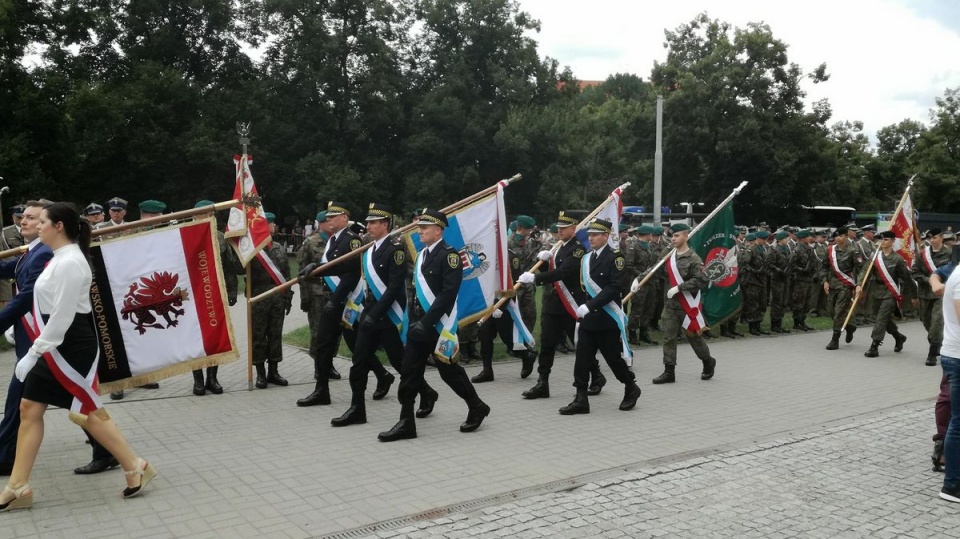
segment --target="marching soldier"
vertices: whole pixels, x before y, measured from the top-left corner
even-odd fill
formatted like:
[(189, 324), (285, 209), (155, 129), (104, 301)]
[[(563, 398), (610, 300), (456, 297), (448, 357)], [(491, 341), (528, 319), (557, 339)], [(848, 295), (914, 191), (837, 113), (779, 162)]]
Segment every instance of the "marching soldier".
[[(359, 256), (345, 263), (341, 263), (314, 277), (322, 277), (324, 289), (329, 295), (323, 306), (315, 332), (311, 330), (311, 348), (317, 352), (314, 358), (317, 381), (314, 391), (306, 397), (297, 401), (297, 405), (301, 407), (330, 404), (329, 381), (333, 358), (337, 352), (341, 336), (353, 329), (344, 329), (342, 321), (348, 297), (356, 288), (361, 278)], [(320, 258), (314, 260), (301, 269), (300, 274), (301, 279), (307, 276), (318, 266), (331, 261), (361, 246), (361, 241), (357, 234), (350, 230), (349, 211), (343, 203), (331, 201), (327, 205), (325, 222), (329, 236), (325, 251)], [(353, 336), (344, 337), (350, 342)]]
[(945, 233), (935, 227), (926, 234), (930, 245), (922, 248), (913, 265), (911, 272), (919, 287), (917, 295), (919, 299), (921, 321), (928, 332), (928, 339), (929, 349), (925, 364), (929, 366), (936, 366), (943, 338), (943, 323), (942, 298), (934, 294), (929, 283), (929, 278), (937, 269), (949, 263), (951, 259), (952, 245), (956, 239), (951, 231)]
[[(324, 307), (330, 296), (329, 290), (325, 287), (323, 277), (303, 277), (299, 280), (300, 292), (300, 309), (307, 314), (308, 324), (312, 336), (320, 333), (320, 321), (322, 317)], [(316, 231), (306, 238), (297, 254), (299, 268), (303, 268), (321, 259), (326, 249), (328, 238), (327, 212), (324, 210), (317, 213), (315, 217)], [(311, 358), (318, 357), (317, 340), (311, 338), (309, 352)], [(328, 379), (341, 380), (341, 375), (331, 363)], [(315, 370), (314, 375), (315, 380), (319, 379), (319, 374)]]
[(456, 302), (463, 275), (461, 255), (443, 240), (443, 231), (448, 225), (446, 214), (432, 209), (424, 209), (418, 219), (419, 236), (424, 246), (417, 255), (414, 270), (415, 299), (407, 307), (408, 322), (398, 395), (401, 406), (400, 419), (390, 430), (378, 434), (379, 441), (388, 442), (417, 437), (413, 406), (417, 395), (423, 386), (426, 358), (431, 355), (435, 356), (437, 370), (446, 384), (467, 403), (469, 410), (466, 421), (459, 427), (461, 432), (476, 431), (490, 412), (490, 407), (481, 400), (462, 367), (457, 362), (458, 347), (456, 340), (457, 321)]
[(794, 329), (806, 332), (814, 329), (805, 324), (806, 317), (811, 309), (810, 300), (810, 287), (814, 286), (814, 279), (818, 276), (819, 266), (811, 244), (810, 230), (804, 229), (797, 233), (798, 243), (793, 253), (792, 262), (792, 277), (793, 281), (792, 308)]
[[(284, 316), (291, 311), (293, 292), (291, 288), (252, 305), (252, 321), (253, 363), (257, 373), (255, 385), (258, 389), (265, 389), (269, 383), (280, 386), (287, 386), (289, 382), (278, 373), (278, 365), (282, 360), (282, 337)], [(276, 283), (261, 263), (251, 261), (251, 293), (255, 296), (274, 288)], [(273, 241), (263, 249), (286, 281), (290, 278), (289, 263), (285, 248), (278, 242)], [(266, 211), (265, 216), (270, 226), (271, 235), (276, 233), (275, 214)]]
[(594, 218), (587, 227), (591, 250), (581, 258), (580, 280), (586, 292), (585, 301), (577, 307), (576, 313), (580, 321), (577, 338), (574, 372), (574, 384), (576, 395), (575, 400), (558, 411), (563, 415), (586, 414), (590, 411), (587, 392), (591, 368), (599, 351), (616, 377), (625, 387), (624, 397), (619, 406), (620, 410), (626, 411), (634, 408), (641, 392), (635, 381), (635, 376), (625, 361), (625, 354), (631, 354), (625, 333), (626, 319), (620, 307), (625, 261), (620, 252), (608, 246), (609, 235), (613, 232), (610, 221)]
[[(913, 280), (903, 258), (892, 249), (896, 235), (890, 230), (877, 234), (881, 239), (880, 248), (873, 262), (870, 281), (873, 285), (872, 294), (874, 302), (873, 313), (876, 319), (871, 336), (873, 341), (865, 356), (878, 357), (878, 348), (882, 343), (885, 333), (891, 334), (895, 340), (894, 352), (901, 352), (907, 338), (899, 332), (893, 317), (900, 313), (900, 305), (903, 296), (901, 286), (916, 290), (917, 286)], [(858, 282), (862, 280), (863, 274), (870, 265), (865, 265)], [(857, 286), (857, 294), (861, 293), (861, 287)], [(919, 303), (915, 296), (913, 302)]]
[[(833, 335), (825, 349), (829, 350), (835, 350), (839, 348), (839, 340), (845, 319), (849, 311), (857, 283), (856, 279), (861, 267), (865, 262), (860, 252), (849, 239), (847, 228), (842, 226), (834, 232), (834, 244), (829, 247), (824, 258), (822, 276), (822, 288), (827, 295), (827, 313), (833, 320)], [(851, 319), (846, 328), (845, 342), (850, 343), (857, 328), (856, 324)]]
[[(675, 375), (677, 342), (685, 319), (688, 314), (680, 300), (686, 301), (687, 293), (695, 294), (710, 284), (704, 273), (701, 259), (687, 244), (690, 227), (682, 222), (670, 226), (673, 231), (672, 243), (676, 250), (673, 260), (659, 270), (667, 274), (671, 287), (666, 293), (667, 302), (664, 310), (663, 327), (664, 340), (663, 351), (664, 373), (652, 380), (654, 384), (675, 383)], [(716, 361), (710, 354), (709, 347), (698, 332), (687, 332), (687, 340), (703, 364), (701, 380), (709, 380), (714, 376)]]
[(787, 294), (791, 252), (789, 245), (789, 233), (782, 230), (775, 234), (776, 244), (767, 257), (767, 266), (770, 276), (771, 293), (770, 318), (770, 328), (772, 332), (777, 333), (790, 332), (782, 327), (782, 320), (788, 304)]

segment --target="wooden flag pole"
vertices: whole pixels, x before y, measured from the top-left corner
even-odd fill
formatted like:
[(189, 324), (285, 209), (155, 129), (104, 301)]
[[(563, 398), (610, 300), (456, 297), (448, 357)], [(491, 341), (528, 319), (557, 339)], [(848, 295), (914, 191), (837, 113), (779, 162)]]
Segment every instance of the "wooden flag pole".
[[(840, 331), (845, 330), (851, 319), (858, 303), (861, 299), (863, 291), (863, 287), (871, 273), (876, 259), (880, 251), (878, 248), (872, 257), (867, 269), (864, 273), (863, 277), (857, 287), (857, 291), (846, 316)], [(906, 188), (893, 215), (895, 217), (901, 210), (905, 202), (909, 192), (914, 182), (916, 175), (915, 173), (909, 180)]]
[[(613, 201), (613, 196), (609, 195), (605, 201), (598, 206), (575, 226), (577, 231), (587, 226), (591, 220), (605, 208), (607, 204)], [(494, 311), (500, 308), (510, 299), (511, 295), (504, 295), (492, 306), (480, 313), (481, 317), (478, 321), (478, 325), (481, 325), (487, 321)], [(539, 259), (527, 272), (532, 273), (538, 270), (545, 262)], [(551, 253), (555, 253), (562, 245), (564, 241), (557, 241), (551, 248)], [(629, 181), (617, 187), (621, 192), (631, 185)], [(511, 291), (515, 293), (522, 284), (518, 282), (513, 285)], [(468, 325), (470, 319), (466, 319)]]
[[(714, 209), (708, 216), (688, 233), (688, 237), (693, 235), (698, 231), (736, 196), (744, 189), (748, 182), (744, 180), (732, 193), (717, 206)], [(638, 288), (644, 286), (652, 277), (655, 273), (676, 250), (675, 247), (665, 254), (658, 262), (658, 263), (646, 272), (646, 276), (640, 281)], [(635, 292), (631, 291), (622, 300), (621, 305), (626, 305), (629, 300), (634, 296)]]
[[(245, 273), (246, 320), (247, 334), (247, 361), (248, 391), (252, 391), (254, 387), (253, 376), (253, 354), (252, 315), (252, 260), (246, 264)], [(242, 146), (241, 169), (242, 174), (242, 165), (247, 159), (250, 129), (250, 122), (245, 124), (238, 122), (236, 125), (237, 132), (240, 137), (239, 141)], [(248, 193), (246, 189), (246, 181), (241, 177), (241, 200), (248, 200)], [(249, 230), (249, 221), (245, 224)], [(235, 206), (238, 202), (234, 201)]]
[[(217, 211), (230, 208), (238, 204), (239, 200), (229, 200), (212, 205), (180, 211), (140, 220), (102, 228), (95, 229), (91, 232), (91, 236), (94, 237), (107, 234), (112, 235), (129, 230), (153, 226), (166, 223), (170, 221), (195, 217), (199, 215), (211, 214)], [(4, 252), (0, 252), (1, 258)]]
[[(339, 257), (315, 268), (307, 277), (312, 277), (318, 275), (332, 267), (361, 254), (374, 245), (372, 243), (368, 243), (346, 253)], [(495, 192), (499, 185), (498, 183), (463, 199), (440, 210), (446, 214), (458, 210)], [(252, 298), (250, 302), (255, 303), (262, 301), (275, 294), (288, 289), (301, 280), (299, 276), (291, 279), (284, 283), (262, 293)], [(388, 237), (392, 238), (403, 234), (417, 227), (417, 223), (411, 223), (391, 232)], [(512, 177), (503, 181), (506, 187), (514, 182), (522, 179), (522, 174), (517, 174)]]

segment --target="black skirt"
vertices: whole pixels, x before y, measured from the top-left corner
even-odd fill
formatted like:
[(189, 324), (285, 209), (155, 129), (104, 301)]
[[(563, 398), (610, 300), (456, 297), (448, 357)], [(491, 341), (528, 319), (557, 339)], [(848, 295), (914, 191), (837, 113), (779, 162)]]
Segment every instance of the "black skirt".
[[(82, 314), (78, 313), (65, 335), (63, 341), (56, 349), (72, 367), (83, 376), (87, 375), (92, 368), (98, 352), (98, 342), (91, 313)], [(73, 395), (58, 381), (49, 367), (45, 358), (41, 357), (34, 368), (29, 373), (25, 381), (23, 398), (33, 401), (69, 409), (74, 399)], [(49, 316), (44, 316), (45, 321)]]

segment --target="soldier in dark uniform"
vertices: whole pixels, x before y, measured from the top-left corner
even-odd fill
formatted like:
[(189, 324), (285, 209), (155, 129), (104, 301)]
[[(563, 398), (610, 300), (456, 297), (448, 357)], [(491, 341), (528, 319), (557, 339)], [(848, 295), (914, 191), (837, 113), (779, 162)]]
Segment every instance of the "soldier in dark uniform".
[[(238, 275), (245, 272), (234, 250), (226, 241), (223, 232), (217, 229), (217, 237), (223, 275), (225, 282), (228, 301), (230, 306), (236, 305), (238, 294)], [(207, 390), (214, 394), (222, 394), (223, 390), (217, 379), (218, 366), (207, 367), (207, 376), (205, 382), (203, 370), (199, 369), (193, 371), (194, 382), (193, 393), (198, 396), (205, 395)], [(200, 208), (214, 205), (214, 201), (202, 200), (195, 204), (194, 208)]]
[[(625, 262), (621, 253), (608, 245), (609, 236), (613, 231), (610, 221), (594, 218), (587, 227), (591, 252), (584, 254), (588, 259), (581, 258), (580, 280), (586, 290), (585, 301), (577, 307), (576, 313), (580, 321), (578, 329), (574, 370), (574, 385), (577, 395), (572, 402), (558, 411), (563, 415), (586, 414), (590, 412), (587, 392), (591, 368), (598, 352), (602, 355), (616, 377), (625, 387), (624, 397), (619, 406), (620, 411), (634, 409), (641, 392), (624, 357), (624, 334), (626, 320), (619, 308), (622, 296), (623, 276)], [(624, 318), (618, 321), (610, 311), (611, 304), (616, 307), (619, 316)]]
[[(490, 407), (481, 400), (463, 368), (457, 363), (456, 326), (456, 302), (463, 276), (461, 255), (443, 240), (443, 232), (449, 222), (443, 213), (432, 209), (424, 209), (417, 220), (420, 238), (424, 246), (417, 255), (414, 272), (415, 298), (407, 307), (408, 322), (398, 395), (401, 406), (400, 420), (389, 430), (380, 433), (377, 439), (386, 442), (417, 437), (413, 408), (416, 397), (425, 383), (424, 374), (427, 356), (434, 355), (437, 369), (446, 384), (465, 401), (469, 409), (467, 419), (460, 427), (461, 432), (474, 432), (490, 412)], [(418, 411), (417, 417), (426, 416)], [(421, 399), (421, 411), (424, 404)]]
[[(291, 311), (293, 292), (290, 288), (252, 305), (252, 323), (253, 363), (257, 373), (255, 386), (260, 389), (266, 388), (269, 383), (285, 387), (289, 383), (278, 373), (278, 365), (282, 360), (282, 340), (284, 316)], [(276, 284), (261, 263), (251, 260), (251, 293), (255, 296), (274, 288)], [(285, 248), (278, 242), (272, 241), (264, 250), (280, 271), (285, 281), (290, 278), (289, 263)], [(276, 233), (275, 215), (267, 211), (265, 216), (270, 226), (271, 235)]]
[[(824, 258), (822, 276), (822, 288), (827, 294), (828, 315), (833, 319), (833, 336), (825, 349), (829, 350), (835, 350), (839, 348), (839, 340), (845, 319), (849, 311), (855, 289), (860, 268), (865, 262), (859, 251), (848, 238), (846, 227), (839, 227), (834, 234), (834, 244), (829, 247)], [(846, 333), (845, 342), (850, 344), (857, 327), (852, 319), (846, 327)]]
[[(329, 380), (333, 358), (336, 354), (341, 336), (353, 329), (344, 329), (342, 320), (348, 297), (356, 288), (361, 278), (360, 257), (353, 257), (353, 259), (337, 265), (314, 277), (323, 277), (324, 286), (329, 293), (329, 298), (324, 304), (316, 332), (311, 331), (311, 349), (316, 350), (314, 358), (317, 381), (314, 391), (306, 397), (297, 401), (298, 406), (330, 405)], [(319, 260), (315, 260), (300, 270), (300, 278), (306, 277), (318, 266), (331, 261), (361, 246), (361, 241), (357, 234), (349, 229), (349, 211), (343, 203), (330, 201), (326, 209), (326, 224), (330, 234), (325, 251)], [(349, 343), (354, 336), (345, 336)]]
[(742, 257), (741, 274), (741, 287), (744, 295), (743, 300), (743, 319), (748, 324), (749, 332), (753, 335), (770, 334), (761, 329), (760, 325), (766, 310), (765, 287), (766, 259), (767, 258), (765, 242), (758, 239), (756, 233), (751, 233), (746, 235), (747, 246)]
[[(663, 325), (664, 342), (663, 351), (664, 372), (653, 380), (654, 384), (675, 383), (675, 375), (677, 342), (683, 327), (683, 322), (687, 314), (680, 302), (681, 292), (695, 293), (707, 286), (709, 282), (703, 271), (703, 265), (701, 259), (687, 244), (690, 227), (682, 222), (671, 226), (673, 232), (672, 243), (676, 251), (676, 263), (678, 272), (683, 281), (681, 285), (673, 286), (666, 292), (667, 301), (664, 312)], [(697, 333), (686, 332), (688, 341), (703, 365), (701, 380), (710, 380), (715, 373), (716, 359), (711, 356), (709, 348), (701, 335)], [(667, 274), (666, 263), (659, 271)]]
[[(400, 335), (403, 312), (407, 302), (406, 291), (407, 265), (406, 254), (400, 242), (389, 238), (394, 216), (392, 209), (384, 204), (371, 203), (365, 220), (367, 232), (374, 246), (363, 253), (361, 260), (362, 279), (365, 285), (363, 308), (358, 320), (349, 379), (352, 393), (351, 405), (343, 415), (330, 421), (334, 427), (366, 423), (365, 398), (368, 374), (383, 368), (376, 354), (379, 347), (383, 348), (391, 365), (400, 373), (402, 368), (403, 346)], [(372, 396), (374, 400), (380, 400), (386, 395), (395, 379), (393, 375), (387, 373), (378, 379), (378, 384)], [(424, 382), (420, 390), (421, 403), (437, 401), (437, 393)]]
[[(870, 280), (873, 286), (871, 294), (874, 301), (874, 314), (876, 318), (871, 336), (873, 341), (865, 356), (878, 357), (878, 348), (882, 343), (885, 333), (891, 334), (895, 340), (894, 352), (901, 352), (907, 338), (899, 332), (894, 318), (899, 312), (902, 299), (902, 287), (915, 290), (917, 286), (912, 278), (903, 258), (892, 249), (896, 235), (891, 231), (886, 231), (877, 235), (881, 238), (880, 247), (873, 264)], [(863, 274), (870, 266), (865, 264), (858, 282), (862, 281)], [(857, 286), (857, 293), (861, 293), (861, 287)], [(913, 302), (919, 303), (915, 296)]]
[(943, 323), (942, 298), (934, 294), (929, 283), (929, 278), (937, 269), (949, 263), (951, 259), (952, 245), (955, 239), (953, 232), (943, 232), (937, 228), (933, 228), (926, 234), (930, 245), (921, 249), (917, 258), (914, 262), (911, 272), (918, 285), (919, 313), (922, 322), (928, 333), (928, 339), (929, 349), (925, 364), (929, 366), (936, 366), (943, 337)]
[(787, 293), (791, 251), (789, 245), (789, 235), (787, 231), (781, 230), (774, 235), (777, 243), (767, 256), (767, 267), (770, 277), (771, 294), (770, 299), (770, 328), (772, 332), (779, 333), (790, 332), (782, 327), (782, 320), (789, 301)]
[[(558, 346), (568, 337), (573, 342), (576, 323), (576, 308), (585, 302), (585, 294), (580, 281), (580, 266), (585, 250), (576, 237), (576, 226), (579, 221), (561, 211), (556, 224), (558, 237), (562, 244), (555, 254), (548, 250), (538, 253), (537, 258), (548, 264), (549, 269), (535, 273), (526, 272), (518, 278), (519, 282), (536, 284), (544, 287), (544, 303), (541, 316), (540, 351), (538, 359), (538, 380), (536, 385), (522, 394), (526, 399), (549, 398), (549, 379)], [(592, 381), (587, 394), (599, 394), (606, 382), (600, 370), (595, 357), (592, 369)]]
[(818, 277), (820, 265), (811, 244), (812, 240), (810, 230), (805, 229), (798, 231), (797, 236), (799, 241), (793, 253), (792, 264), (792, 309), (794, 329), (805, 331), (810, 331), (814, 329), (805, 324), (806, 318), (812, 307), (810, 299), (810, 287), (815, 286), (814, 280)]

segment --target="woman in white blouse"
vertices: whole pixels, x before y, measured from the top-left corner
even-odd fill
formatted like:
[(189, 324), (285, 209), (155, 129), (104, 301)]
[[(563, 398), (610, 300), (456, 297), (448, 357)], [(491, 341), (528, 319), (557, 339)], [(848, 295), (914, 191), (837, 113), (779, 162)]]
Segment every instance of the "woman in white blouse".
[(71, 418), (79, 423), (119, 461), (124, 470), (127, 486), (122, 494), (125, 499), (141, 493), (156, 473), (152, 466), (134, 454), (114, 423), (110, 419), (93, 387), (99, 350), (93, 320), (89, 295), (93, 275), (87, 257), (90, 240), (90, 227), (71, 204), (55, 203), (44, 208), (39, 219), (39, 239), (53, 250), (54, 255), (35, 283), (33, 315), (39, 315), (28, 332), (36, 337), (27, 355), (20, 359), (16, 367), (16, 376), (24, 382), (24, 394), (20, 404), (21, 418), (15, 461), (9, 482), (0, 495), (0, 511), (32, 507), (33, 493), (27, 483), (43, 437), (45, 411), (50, 404), (71, 410)]

